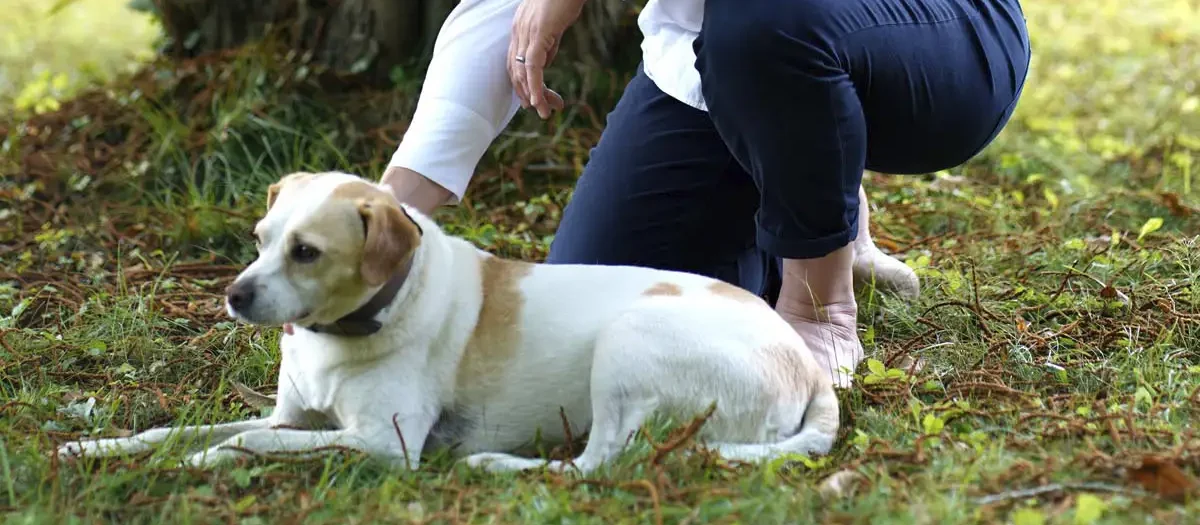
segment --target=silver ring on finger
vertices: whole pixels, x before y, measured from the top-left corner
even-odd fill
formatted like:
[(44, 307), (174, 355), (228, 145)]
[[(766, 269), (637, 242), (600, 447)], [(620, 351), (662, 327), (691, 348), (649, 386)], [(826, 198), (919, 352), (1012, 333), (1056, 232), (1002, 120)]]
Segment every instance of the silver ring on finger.
[(515, 61), (522, 64), (526, 63), (526, 59), (524, 56), (520, 55), (516, 55), (514, 58)]

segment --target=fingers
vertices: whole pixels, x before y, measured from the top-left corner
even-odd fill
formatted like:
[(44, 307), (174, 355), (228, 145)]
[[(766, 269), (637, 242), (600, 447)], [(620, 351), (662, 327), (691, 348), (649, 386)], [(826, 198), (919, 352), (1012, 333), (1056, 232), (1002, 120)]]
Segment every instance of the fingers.
[(543, 88), (543, 94), (550, 108), (554, 110), (562, 110), (565, 106), (564, 100), (559, 94), (548, 88)]
[(527, 87), (531, 95), (530, 102), (536, 109), (540, 117), (544, 119), (549, 117), (550, 109), (543, 94), (545, 87), (543, 73), (547, 63), (554, 40), (551, 36), (545, 34), (540, 31), (535, 30), (526, 49), (527, 53), (525, 66)]
[[(548, 101), (551, 108), (557, 110), (562, 110), (565, 106), (563, 98), (557, 93), (547, 87), (543, 86), (545, 96)], [(556, 56), (559, 48), (557, 39), (551, 48), (550, 48), (546, 62), (548, 64), (552, 62)]]
[(528, 28), (527, 18), (518, 11), (513, 27), (510, 39), (508, 59), (506, 65), (514, 89), (523, 109), (528, 109), (530, 105), (530, 98), (525, 79), (526, 69), (517, 57), (527, 60), (524, 56), (528, 45)]
[(538, 110), (538, 115), (544, 119), (549, 115), (541, 114), (544, 110), (546, 97), (542, 96), (541, 90), (546, 85), (542, 80), (541, 73), (546, 69), (546, 60), (550, 54), (546, 45), (546, 36), (535, 30), (526, 47), (526, 80), (529, 91), (529, 103)]
[(558, 47), (558, 36), (538, 23), (534, 14), (525, 12), (523, 3), (514, 20), (510, 37), (507, 70), (515, 92), (523, 109), (534, 108), (541, 119), (547, 119), (553, 111), (562, 109), (565, 105), (561, 96), (546, 87), (544, 81), (544, 70), (557, 53)]
[(524, 108), (524, 102), (516, 79), (514, 66), (515, 62), (514, 58), (515, 54), (515, 38), (510, 40), (510, 45), (506, 60), (506, 70), (515, 93), (521, 101), (522, 108)]

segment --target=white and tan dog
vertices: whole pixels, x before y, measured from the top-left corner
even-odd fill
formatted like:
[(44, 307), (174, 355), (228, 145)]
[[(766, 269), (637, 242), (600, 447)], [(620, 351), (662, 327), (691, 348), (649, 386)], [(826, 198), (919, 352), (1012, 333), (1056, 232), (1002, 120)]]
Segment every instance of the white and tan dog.
[(269, 189), (266, 214), (255, 228), (260, 256), (235, 279), (227, 294), (228, 313), (246, 322), (263, 325), (295, 324), (296, 331), (280, 340), (282, 359), (275, 410), (268, 418), (223, 424), (152, 429), (131, 437), (67, 443), (59, 454), (105, 455), (145, 451), (171, 437), (196, 438), (207, 447), (186, 459), (192, 465), (210, 465), (245, 452), (309, 452), (324, 446), (344, 446), (417, 468), (422, 452), (447, 448), (471, 465), (499, 471), (547, 466), (547, 461), (511, 455), (528, 448), (537, 436), (558, 443), (566, 438), (559, 407), (579, 433), (591, 431), (584, 452), (572, 463), (584, 473), (604, 464), (622, 450), (628, 437), (654, 413), (689, 419), (715, 404), (715, 411), (699, 433), (711, 448), (728, 459), (761, 460), (787, 453), (824, 454), (831, 450), (839, 425), (839, 409), (829, 372), (820, 369), (804, 342), (763, 300), (734, 286), (696, 275), (634, 267), (587, 265), (543, 265), (500, 259), (442, 231), (432, 220), (399, 204), (387, 189), (352, 175), (334, 172), (291, 174)]

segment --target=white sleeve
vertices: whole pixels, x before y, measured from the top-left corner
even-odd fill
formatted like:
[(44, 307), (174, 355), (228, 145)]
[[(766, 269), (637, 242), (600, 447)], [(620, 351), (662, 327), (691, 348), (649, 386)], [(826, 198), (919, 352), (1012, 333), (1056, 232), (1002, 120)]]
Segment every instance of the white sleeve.
[(457, 203), (463, 196), (478, 163), (492, 142), (509, 123), (520, 105), (507, 72), (506, 63), (511, 28), (520, 0), (463, 0), (452, 10), (441, 27), (412, 120), (389, 164), (413, 170), (452, 192), (451, 203)]

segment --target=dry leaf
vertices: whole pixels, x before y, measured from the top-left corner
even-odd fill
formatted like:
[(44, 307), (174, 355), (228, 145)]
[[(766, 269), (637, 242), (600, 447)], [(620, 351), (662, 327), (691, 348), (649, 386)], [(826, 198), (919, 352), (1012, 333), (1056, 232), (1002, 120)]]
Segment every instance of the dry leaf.
[(908, 355), (904, 355), (897, 358), (892, 366), (892, 368), (903, 370), (911, 375), (917, 375), (924, 369), (927, 363), (923, 358), (914, 358)]
[(892, 240), (879, 237), (874, 240), (877, 246), (885, 250), (889, 253), (899, 253), (901, 249), (900, 245)]
[(165, 412), (170, 412), (170, 406), (168, 402), (166, 397), (160, 389), (155, 388), (153, 391), (156, 396), (157, 401), (161, 409)]
[(232, 383), (239, 396), (250, 406), (257, 409), (272, 407), (275, 405), (275, 398), (255, 391), (242, 383), (236, 381)]
[(1139, 468), (1129, 470), (1128, 476), (1141, 485), (1144, 489), (1171, 501), (1182, 502), (1190, 496), (1194, 496), (1200, 488), (1194, 479), (1168, 459), (1149, 456), (1142, 458), (1142, 464)]
[(1174, 193), (1168, 193), (1166, 192), (1161, 194), (1163, 202), (1173, 216), (1182, 217), (1186, 217), (1190, 215), (1193, 210), (1182, 202), (1180, 197)]
[(821, 482), (818, 490), (822, 497), (827, 498), (839, 498), (848, 496), (860, 484), (865, 481), (865, 476), (858, 472), (853, 470), (843, 470), (830, 475)]
[(147, 271), (146, 266), (140, 263), (125, 267), (122, 271), (124, 276), (127, 278), (134, 276)]

